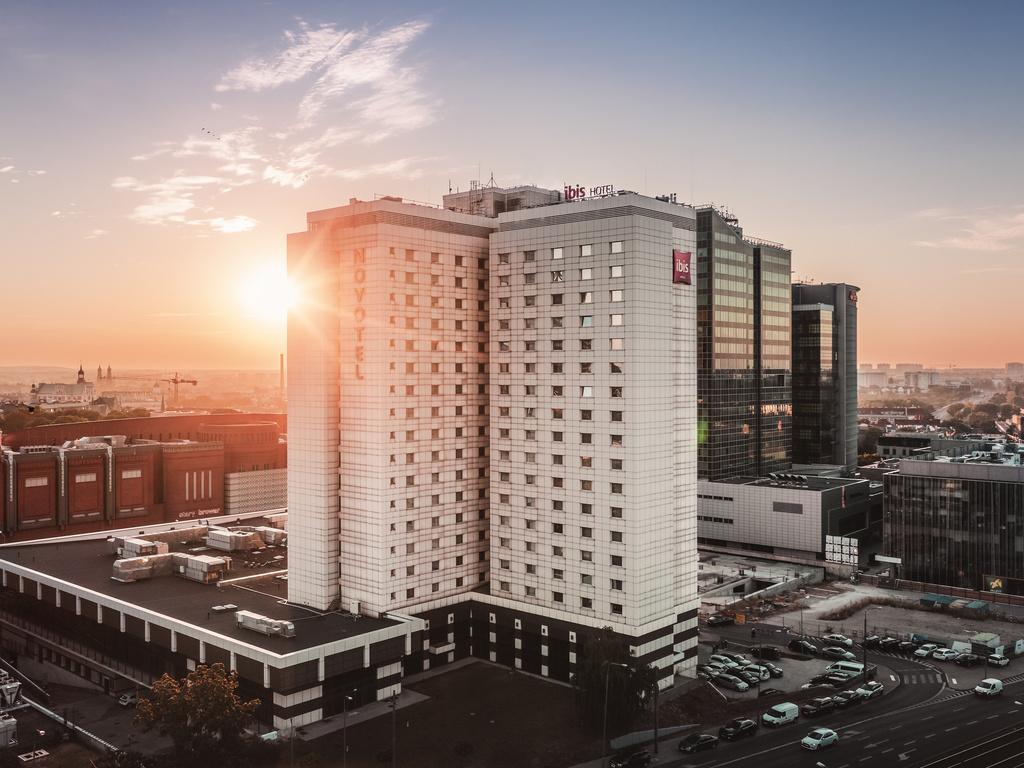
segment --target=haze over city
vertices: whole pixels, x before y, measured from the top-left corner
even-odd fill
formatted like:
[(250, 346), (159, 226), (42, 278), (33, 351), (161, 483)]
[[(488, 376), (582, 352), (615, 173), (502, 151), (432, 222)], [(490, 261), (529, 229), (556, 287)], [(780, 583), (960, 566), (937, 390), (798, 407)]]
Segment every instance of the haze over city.
[(46, 4), (9, 0), (0, 11), (3, 111), (0, 117), (0, 188), (3, 192), (2, 243), (6, 269), (4, 364), (171, 368), (275, 368), (285, 347), (285, 235), (305, 228), (305, 212), (388, 194), (439, 205), (443, 193), (493, 179), (499, 186), (606, 186), (728, 208), (751, 235), (792, 248), (794, 279), (859, 285), (859, 360), (995, 368), (1022, 357), (1016, 335), (998, 329), (1020, 327), (1024, 202), (1021, 192), (1021, 6), (1013, 3), (862, 3), (851, 5), (800, 3), (515, 4), (441, 3), (276, 3)]

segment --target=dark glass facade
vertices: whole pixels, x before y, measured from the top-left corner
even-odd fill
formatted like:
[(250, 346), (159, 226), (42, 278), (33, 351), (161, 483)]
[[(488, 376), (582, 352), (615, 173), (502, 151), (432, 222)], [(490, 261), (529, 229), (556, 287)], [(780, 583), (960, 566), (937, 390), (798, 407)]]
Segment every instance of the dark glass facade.
[(793, 461), (797, 464), (827, 464), (843, 466), (852, 473), (857, 465), (857, 299), (859, 288), (846, 284), (792, 285), (793, 359)]
[[(903, 559), (896, 575), (900, 578), (981, 590), (993, 589), (993, 580), (998, 581), (997, 591), (1024, 595), (1024, 511), (1024, 470), (1020, 467), (982, 466), (948, 463), (938, 464), (925, 475), (915, 475), (907, 466), (917, 462), (901, 461), (901, 472), (884, 476), (884, 553)], [(993, 478), (1003, 476), (1005, 480), (957, 476), (986, 474)]]
[(698, 343), (698, 476), (713, 481), (741, 475), (758, 476), (789, 469), (792, 434), (790, 319), (790, 252), (778, 245), (744, 237), (737, 222), (710, 208), (697, 211)]

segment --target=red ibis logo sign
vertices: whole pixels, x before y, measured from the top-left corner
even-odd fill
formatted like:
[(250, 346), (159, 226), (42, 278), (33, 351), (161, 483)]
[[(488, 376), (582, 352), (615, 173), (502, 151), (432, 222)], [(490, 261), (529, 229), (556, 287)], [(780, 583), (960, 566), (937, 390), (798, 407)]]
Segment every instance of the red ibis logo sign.
[(673, 250), (673, 283), (691, 285), (691, 252), (682, 252), (677, 250)]

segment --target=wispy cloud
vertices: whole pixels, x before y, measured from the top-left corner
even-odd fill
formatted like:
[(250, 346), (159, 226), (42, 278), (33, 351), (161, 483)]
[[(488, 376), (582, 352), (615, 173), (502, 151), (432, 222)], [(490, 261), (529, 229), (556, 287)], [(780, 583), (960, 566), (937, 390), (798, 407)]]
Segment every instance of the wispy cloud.
[(1015, 206), (1008, 209), (998, 209), (990, 208), (974, 211), (939, 209), (931, 209), (918, 212), (917, 217), (939, 222), (964, 223), (959, 228), (958, 234), (929, 240), (918, 241), (913, 244), (924, 247), (987, 252), (1003, 251), (1019, 247), (1024, 239), (1024, 206)]
[(106, 230), (98, 229), (94, 229), (85, 239), (92, 239), (107, 235), (110, 233)]
[[(209, 106), (216, 117), (205, 123), (197, 122), (196, 132), (180, 141), (166, 141), (132, 157), (136, 162), (172, 165), (158, 181), (145, 181), (130, 175), (113, 180), (114, 188), (144, 196), (131, 215), (135, 221), (153, 224), (189, 224), (213, 234), (247, 231), (259, 224), (254, 218), (235, 211), (220, 210), (230, 199), (216, 196), (241, 186), (261, 183), (280, 188), (300, 188), (312, 179), (330, 177), (359, 178), (371, 171), (351, 168), (353, 154), (347, 148), (374, 143), (428, 125), (435, 119), (438, 103), (421, 89), (419, 74), (404, 61), (411, 44), (429, 29), (426, 21), (413, 21), (386, 29), (341, 29), (332, 23), (314, 27), (299, 19), (298, 29), (284, 33), (281, 47), (274, 53), (246, 60), (223, 75), (214, 90), (223, 95)], [(414, 157), (374, 167), (376, 171), (416, 176)], [(246, 94), (244, 103), (231, 118), (232, 105)], [(282, 111), (281, 100), (292, 105)], [(267, 91), (277, 91), (271, 100)]]

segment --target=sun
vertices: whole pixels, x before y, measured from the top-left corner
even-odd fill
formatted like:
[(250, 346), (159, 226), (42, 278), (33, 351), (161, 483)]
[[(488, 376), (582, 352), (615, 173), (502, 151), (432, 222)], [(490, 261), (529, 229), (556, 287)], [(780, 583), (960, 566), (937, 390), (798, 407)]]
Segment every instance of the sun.
[(289, 309), (294, 305), (297, 293), (288, 280), (285, 268), (281, 267), (263, 267), (251, 269), (239, 282), (237, 293), (239, 302), (246, 316), (258, 318), (268, 322), (282, 325), (286, 322)]

